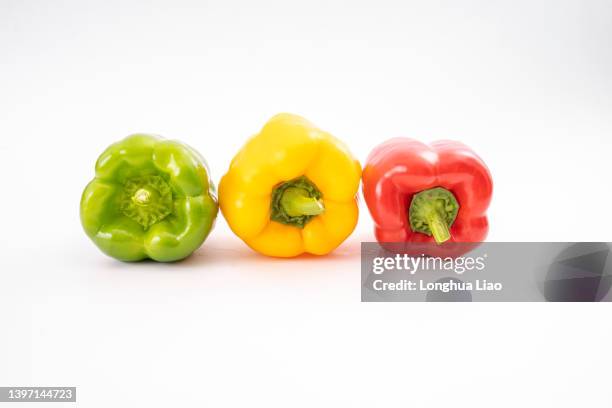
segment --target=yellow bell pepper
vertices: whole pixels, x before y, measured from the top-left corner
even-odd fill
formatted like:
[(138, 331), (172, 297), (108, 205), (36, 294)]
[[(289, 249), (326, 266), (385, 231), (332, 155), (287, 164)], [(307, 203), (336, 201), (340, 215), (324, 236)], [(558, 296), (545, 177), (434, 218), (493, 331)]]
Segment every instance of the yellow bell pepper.
[(260, 133), (252, 137), (233, 159), (228, 172), (221, 180), (219, 187), (219, 201), (222, 212), (233, 232), (255, 251), (269, 256), (292, 257), (305, 253), (320, 255), (329, 253), (341, 244), (353, 231), (358, 219), (358, 209), (356, 197), (361, 177), (361, 166), (342, 142), (318, 128), (302, 117), (285, 113), (274, 116), (263, 128)]

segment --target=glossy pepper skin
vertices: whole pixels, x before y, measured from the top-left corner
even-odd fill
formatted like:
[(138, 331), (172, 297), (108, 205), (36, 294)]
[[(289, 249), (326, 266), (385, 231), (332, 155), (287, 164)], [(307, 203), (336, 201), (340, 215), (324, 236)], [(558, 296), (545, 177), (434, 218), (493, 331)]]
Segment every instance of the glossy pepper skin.
[(428, 145), (409, 138), (394, 138), (376, 147), (369, 156), (363, 172), (363, 189), (364, 197), (375, 223), (375, 234), (378, 242), (436, 243), (442, 246), (449, 243), (482, 242), (486, 237), (488, 230), (486, 211), (491, 200), (493, 184), (489, 170), (483, 161), (467, 145), (454, 141), (438, 141)]
[(137, 261), (149, 258), (161, 262), (177, 261), (186, 257), (201, 246), (212, 228), (218, 211), (217, 201), (205, 161), (195, 150), (179, 142), (145, 134), (134, 134), (108, 147), (97, 160), (95, 168), (95, 177), (86, 187), (82, 195), (80, 213), (82, 225), (87, 235), (105, 254), (123, 261)]
[(356, 196), (359, 186), (361, 171), (360, 164), (340, 141), (303, 118), (292, 114), (279, 114), (271, 119), (258, 134), (249, 139), (232, 161), (226, 175), (222, 178), (219, 188), (220, 205), (222, 212), (233, 232), (255, 251), (269, 256), (282, 257), (292, 257), (305, 253), (320, 255), (327, 254), (343, 242), (353, 231), (358, 219), (358, 209)]

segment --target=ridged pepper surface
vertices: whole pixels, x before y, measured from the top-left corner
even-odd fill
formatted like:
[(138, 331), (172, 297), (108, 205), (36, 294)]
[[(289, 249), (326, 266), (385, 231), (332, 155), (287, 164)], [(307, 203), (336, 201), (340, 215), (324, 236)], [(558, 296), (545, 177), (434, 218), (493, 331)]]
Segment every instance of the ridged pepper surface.
[(87, 186), (82, 194), (80, 213), (82, 225), (89, 238), (107, 255), (123, 261), (139, 261), (147, 258), (164, 262), (180, 260), (188, 256), (203, 243), (213, 226), (218, 210), (217, 200), (205, 161), (195, 150), (179, 142), (145, 134), (134, 134), (110, 146), (98, 158), (95, 169), (95, 177)]
[(252, 137), (232, 160), (228, 171), (222, 179), (219, 188), (220, 205), (222, 212), (233, 232), (254, 250), (266, 255), (280, 257), (291, 257), (306, 253), (321, 255), (329, 253), (342, 243), (353, 231), (358, 219), (358, 209), (356, 195), (359, 187), (361, 172), (360, 164), (350, 153), (345, 145), (328, 133), (321, 130), (302, 117), (290, 114), (279, 114), (271, 119), (258, 134)]
[[(452, 247), (451, 243), (470, 243), (484, 241), (488, 231), (487, 209), (491, 200), (493, 185), (490, 172), (480, 157), (464, 144), (456, 141), (439, 141), (428, 145), (409, 138), (394, 138), (376, 147), (369, 155), (363, 173), (363, 193), (370, 212), (375, 222), (375, 235), (379, 242), (433, 243)], [(472, 246), (464, 246), (458, 249), (464, 251)], [(439, 254), (445, 252), (433, 250)]]

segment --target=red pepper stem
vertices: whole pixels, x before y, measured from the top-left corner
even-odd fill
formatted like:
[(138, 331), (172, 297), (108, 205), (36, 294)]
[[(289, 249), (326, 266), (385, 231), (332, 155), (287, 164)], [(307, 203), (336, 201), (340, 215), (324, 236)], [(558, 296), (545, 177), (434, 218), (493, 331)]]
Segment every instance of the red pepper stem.
[(450, 229), (456, 218), (459, 210), (459, 204), (451, 191), (441, 187), (434, 187), (415, 194), (412, 199), (408, 213), (410, 225), (412, 231), (432, 236), (437, 244), (441, 244), (451, 239)]
[(437, 244), (441, 244), (449, 240), (451, 236), (448, 226), (446, 222), (443, 218), (438, 212), (432, 211), (427, 215), (426, 219), (432, 234)]

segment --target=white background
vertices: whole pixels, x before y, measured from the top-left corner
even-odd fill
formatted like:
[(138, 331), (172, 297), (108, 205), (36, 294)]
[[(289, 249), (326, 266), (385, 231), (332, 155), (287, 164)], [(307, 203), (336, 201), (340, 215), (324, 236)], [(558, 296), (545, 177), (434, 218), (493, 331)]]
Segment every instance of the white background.
[(275, 113), (286, 111), (301, 114), (346, 142), (362, 163), (373, 146), (395, 135), (431, 141), (440, 138), (459, 139), (472, 146), (490, 166), (496, 187), (490, 213), (490, 241), (611, 241), (610, 154), (612, 150), (612, 4), (608, 1), (280, 1), (0, 1), (0, 385), (78, 386), (78, 405), (84, 407), (265, 407), (428, 407), (605, 406), (610, 403), (609, 382), (612, 329), (609, 304), (360, 304), (359, 242), (373, 239), (371, 221), (363, 204), (358, 230), (333, 254), (325, 258), (269, 259), (253, 253), (231, 233), (222, 217), (205, 245), (186, 261), (173, 265), (119, 263), (101, 254), (81, 230), (78, 213), (81, 190), (93, 175), (94, 161), (107, 145), (133, 132), (153, 132), (192, 144), (207, 158), (217, 183), (240, 145)]

